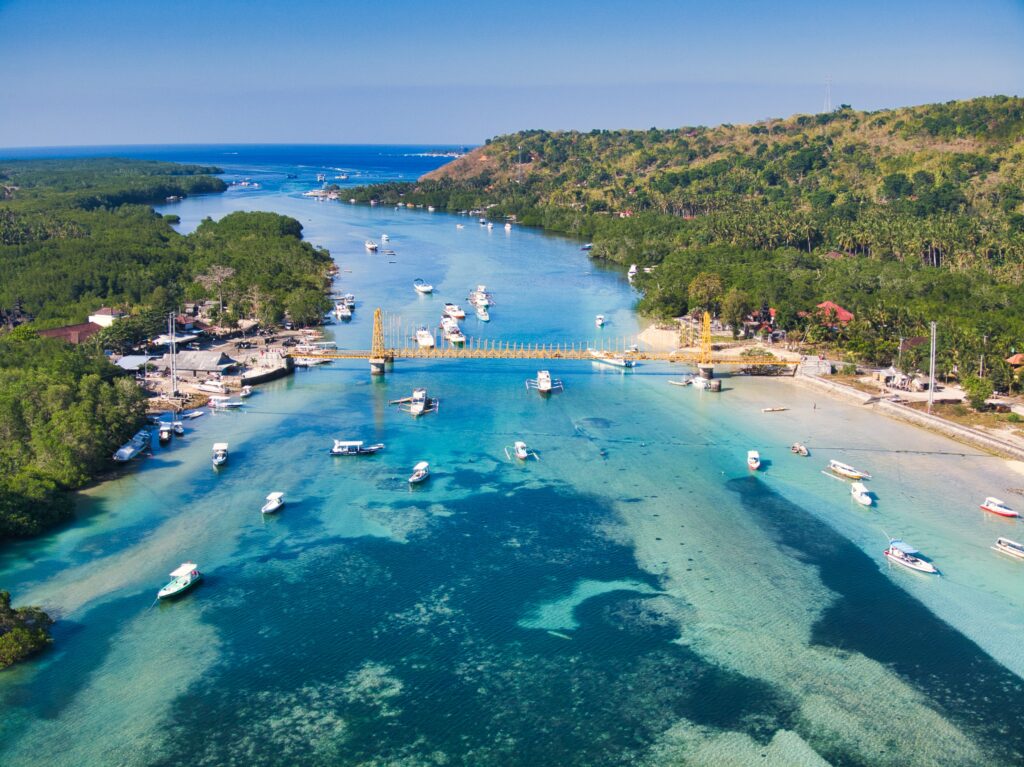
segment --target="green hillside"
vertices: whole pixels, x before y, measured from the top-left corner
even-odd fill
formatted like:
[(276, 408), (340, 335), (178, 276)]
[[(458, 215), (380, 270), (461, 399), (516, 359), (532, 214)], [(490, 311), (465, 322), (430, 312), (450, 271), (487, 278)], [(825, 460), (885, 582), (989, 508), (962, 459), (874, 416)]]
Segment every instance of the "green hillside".
[[(767, 301), (778, 307), (789, 330), (819, 334), (800, 313), (829, 298), (855, 312), (858, 321), (827, 338), (870, 362), (889, 362), (901, 336), (920, 334), (930, 318), (943, 324), (947, 341), (944, 364), (951, 370), (984, 349), (999, 354), (1024, 344), (1024, 301), (1020, 288), (1024, 275), (1024, 99), (1001, 96), (867, 113), (844, 106), (832, 113), (767, 120), (756, 124), (640, 131), (553, 132), (534, 130), (499, 137), (414, 183), (360, 188), (350, 197), (431, 204), (451, 211), (485, 209), (492, 218), (507, 216), (592, 241), (594, 257), (659, 267), (639, 280), (642, 310), (668, 317), (690, 309), (689, 283), (702, 271), (722, 277), (722, 292), (713, 303), (718, 310), (731, 290), (733, 309)], [(1004, 385), (1008, 370), (993, 369)]]

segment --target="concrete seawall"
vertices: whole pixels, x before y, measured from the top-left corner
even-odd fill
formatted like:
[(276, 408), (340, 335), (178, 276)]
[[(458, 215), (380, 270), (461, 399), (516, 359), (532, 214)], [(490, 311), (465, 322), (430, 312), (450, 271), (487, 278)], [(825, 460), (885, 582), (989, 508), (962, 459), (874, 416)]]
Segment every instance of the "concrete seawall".
[(915, 410), (909, 407), (886, 400), (880, 400), (875, 396), (846, 385), (813, 376), (800, 375), (793, 377), (796, 382), (834, 395), (860, 405), (869, 405), (883, 415), (916, 425), (985, 451), (1015, 460), (1024, 461), (1024, 449), (1005, 441), (968, 427), (960, 425), (939, 417)]

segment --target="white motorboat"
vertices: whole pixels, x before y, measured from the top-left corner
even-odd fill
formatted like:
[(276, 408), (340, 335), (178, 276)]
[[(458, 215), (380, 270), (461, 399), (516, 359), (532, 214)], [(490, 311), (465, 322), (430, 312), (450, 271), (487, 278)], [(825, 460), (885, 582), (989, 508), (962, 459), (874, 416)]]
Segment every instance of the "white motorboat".
[(595, 316), (595, 323), (596, 327), (603, 327), (605, 324), (605, 317), (602, 313)]
[(382, 234), (381, 236), (381, 240), (382, 242), (386, 242), (390, 241), (390, 237), (386, 234)]
[(366, 455), (373, 454), (381, 450), (386, 446), (382, 443), (367, 445), (362, 441), (345, 441), (335, 439), (333, 446), (330, 451), (331, 455), (338, 456), (347, 456)]
[(492, 298), (485, 285), (479, 283), (475, 289), (471, 290), (467, 300), (473, 305), (477, 307), (481, 306), (488, 307), (493, 305)]
[(486, 226), (488, 230), (493, 230), (494, 226), (493, 222), (488, 222)]
[(638, 272), (638, 268), (636, 264), (631, 264), (631, 265), (627, 273), (628, 282), (632, 283), (634, 281), (635, 277)]
[(1019, 559), (1024, 559), (1024, 544), (1012, 540), (1004, 537), (998, 537), (992, 549), (997, 551)]
[(851, 488), (851, 495), (854, 500), (862, 506), (869, 507), (873, 505), (874, 500), (872, 495), (866, 486), (861, 482), (857, 481), (852, 483)]
[(475, 308), (475, 313), (478, 319), (487, 323), (490, 319), (489, 312), (486, 306), (482, 305), (477, 305)]
[(755, 450), (750, 450), (747, 454), (747, 465), (749, 469), (756, 471), (761, 467), (761, 461), (759, 452)]
[(253, 394), (254, 390), (251, 385), (243, 385), (239, 393), (239, 398), (248, 398)]
[(336, 303), (334, 313), (336, 318), (343, 321), (348, 321), (352, 319), (353, 315), (352, 309), (345, 303), (340, 301)]
[(595, 362), (621, 368), (632, 368), (638, 365), (636, 361), (621, 354), (616, 354), (602, 350), (590, 349), (589, 353)]
[(367, 239), (364, 243), (364, 246), (367, 251), (372, 252), (376, 252), (379, 248), (378, 244), (372, 240)]
[(260, 508), (261, 514), (271, 514), (280, 510), (285, 504), (283, 492), (271, 492), (266, 498), (266, 503)]
[(920, 552), (902, 540), (890, 539), (889, 546), (883, 553), (891, 561), (916, 571), (931, 574), (938, 574), (938, 570), (929, 562), (919, 557)]
[(158, 591), (157, 598), (162, 599), (172, 598), (180, 595), (194, 587), (202, 578), (196, 563), (187, 562), (182, 564), (170, 573), (172, 580)]
[(856, 480), (871, 479), (871, 475), (864, 471), (855, 468), (849, 465), (833, 459), (829, 461), (828, 467), (830, 471), (846, 478)]
[(445, 303), (443, 309), (443, 314), (446, 316), (457, 320), (464, 319), (466, 315), (464, 310), (456, 304), (450, 303)]
[(227, 463), (229, 454), (229, 443), (222, 442), (220, 443), (214, 443), (212, 450), (212, 464), (215, 468), (223, 465)]
[(432, 293), (434, 289), (432, 285), (423, 281), (422, 279), (418, 278), (414, 280), (413, 286), (416, 291), (421, 294), (428, 294)]
[(460, 230), (465, 228), (463, 224), (456, 224), (456, 228)]
[(487, 222), (485, 218), (482, 217), (478, 219), (478, 223), (483, 226), (487, 224)]
[(418, 484), (423, 482), (429, 478), (430, 474), (429, 463), (425, 461), (421, 461), (416, 464), (413, 469), (413, 474), (408, 479), (409, 484)]
[(516, 441), (513, 446), (513, 453), (518, 460), (527, 460), (530, 456), (526, 443), (523, 441)]
[(136, 433), (131, 440), (120, 447), (112, 456), (113, 460), (120, 463), (127, 462), (133, 459), (143, 452), (150, 443), (151, 437), (148, 430), (143, 429)]
[(504, 226), (505, 231), (511, 231), (512, 229), (512, 225), (510, 222), (506, 222)]
[(535, 389), (542, 395), (547, 395), (554, 391), (559, 391), (564, 388), (561, 380), (552, 378), (549, 370), (539, 370), (535, 379), (527, 379), (526, 384), (527, 389)]
[(697, 389), (710, 389), (711, 381), (699, 375), (697, 375), (692, 377), (691, 382), (692, 386)]
[(228, 390), (222, 381), (212, 379), (208, 379), (199, 384), (197, 388), (199, 391), (216, 394), (227, 394)]
[(435, 206), (429, 205), (427, 207), (427, 211), (430, 212), (435, 212), (436, 210)]
[(419, 348), (435, 348), (435, 341), (433, 333), (425, 327), (421, 327), (416, 330), (415, 338)]
[(453, 345), (462, 345), (466, 343), (466, 337), (460, 328), (457, 325), (447, 333), (447, 340)]
[(171, 426), (173, 431), (176, 436), (184, 436), (185, 433), (184, 424), (181, 420), (172, 421)]
[(993, 497), (987, 497), (981, 505), (980, 503), (980, 508), (985, 511), (1006, 518), (1016, 518), (1022, 516), (1018, 512), (1010, 508), (1000, 499)]
[(208, 403), (208, 407), (212, 409), (230, 409), (239, 408), (243, 406), (242, 402), (233, 399), (227, 396), (211, 396)]
[(173, 435), (171, 424), (168, 422), (163, 422), (159, 425), (158, 432), (158, 440), (161, 445), (167, 445), (171, 440)]
[(354, 309), (356, 302), (356, 298), (354, 294), (350, 293), (343, 294), (342, 300), (346, 306), (350, 309)]

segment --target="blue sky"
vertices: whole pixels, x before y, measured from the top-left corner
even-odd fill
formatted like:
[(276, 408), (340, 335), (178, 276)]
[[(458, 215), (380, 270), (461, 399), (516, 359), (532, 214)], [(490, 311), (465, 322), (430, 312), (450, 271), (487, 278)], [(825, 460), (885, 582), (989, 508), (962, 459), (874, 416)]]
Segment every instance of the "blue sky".
[(1024, 2), (1003, 0), (830, 3), (826, 0), (629, 2), (530, 0), (515, 3), (384, 0), (195, 1), (155, 2), (148, 0), (0, 0), (0, 147), (146, 143), (481, 143), (486, 137), (523, 128), (638, 128), (740, 122), (823, 109), (825, 77), (832, 78), (832, 101), (870, 109), (999, 93), (1024, 94)]

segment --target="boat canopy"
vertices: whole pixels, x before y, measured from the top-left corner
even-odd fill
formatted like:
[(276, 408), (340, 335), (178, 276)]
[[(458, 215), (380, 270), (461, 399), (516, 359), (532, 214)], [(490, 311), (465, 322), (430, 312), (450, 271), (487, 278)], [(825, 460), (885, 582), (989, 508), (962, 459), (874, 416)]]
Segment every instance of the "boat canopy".
[(278, 500), (283, 498), (284, 494), (283, 492), (271, 492), (266, 498), (266, 500), (271, 501)]
[(197, 564), (193, 562), (186, 562), (181, 565), (170, 573), (170, 576), (175, 578), (189, 575), (192, 571), (197, 570)]
[(901, 540), (893, 539), (890, 542), (890, 547), (898, 550), (905, 554), (913, 556), (919, 553), (914, 547)]
[(413, 467), (414, 472), (426, 471), (429, 467), (429, 463), (426, 461), (422, 461), (418, 463)]
[(364, 441), (350, 441), (334, 440), (335, 447), (361, 447), (364, 443)]
[(218, 443), (214, 443), (212, 449), (215, 451), (227, 451), (229, 447), (229, 443), (223, 442)]

